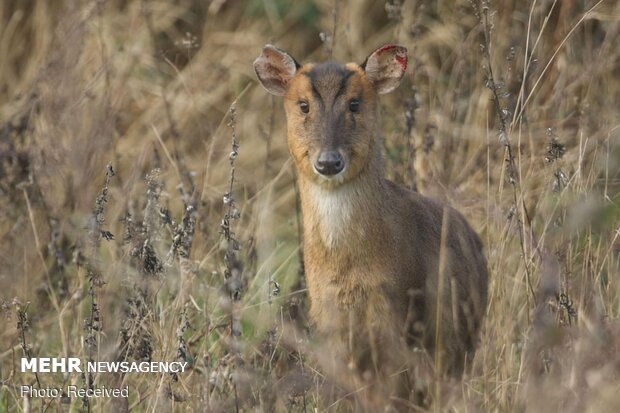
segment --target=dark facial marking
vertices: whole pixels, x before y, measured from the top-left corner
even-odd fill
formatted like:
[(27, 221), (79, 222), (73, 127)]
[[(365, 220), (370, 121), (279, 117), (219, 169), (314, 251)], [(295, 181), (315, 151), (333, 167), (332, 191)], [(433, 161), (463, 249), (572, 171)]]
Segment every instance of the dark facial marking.
[(311, 85), (313, 94), (319, 102), (319, 103), (323, 108), (324, 106), (324, 104), (323, 99), (320, 93), (317, 89), (315, 84), (314, 84), (311, 79)]
[(310, 71), (304, 73), (310, 80), (313, 92), (318, 99), (323, 103), (325, 95), (327, 95), (327, 89), (333, 87), (333, 85), (338, 84), (338, 88), (336, 93), (334, 96), (334, 100), (345, 91), (348, 80), (354, 73), (354, 72), (333, 61), (329, 61), (315, 65)]
[(347, 83), (349, 79), (354, 73), (354, 72), (349, 70), (345, 70), (345, 75), (342, 77), (340, 86), (338, 91), (336, 94), (334, 99), (335, 99), (345, 92), (346, 90)]

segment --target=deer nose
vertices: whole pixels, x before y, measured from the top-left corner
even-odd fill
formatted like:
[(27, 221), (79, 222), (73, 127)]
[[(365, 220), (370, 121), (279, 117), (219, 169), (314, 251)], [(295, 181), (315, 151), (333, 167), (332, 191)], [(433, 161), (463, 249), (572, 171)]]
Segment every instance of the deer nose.
[(315, 164), (316, 171), (322, 175), (330, 176), (335, 175), (342, 171), (344, 168), (345, 164), (344, 160), (341, 155), (338, 151), (324, 151), (320, 153), (318, 158)]

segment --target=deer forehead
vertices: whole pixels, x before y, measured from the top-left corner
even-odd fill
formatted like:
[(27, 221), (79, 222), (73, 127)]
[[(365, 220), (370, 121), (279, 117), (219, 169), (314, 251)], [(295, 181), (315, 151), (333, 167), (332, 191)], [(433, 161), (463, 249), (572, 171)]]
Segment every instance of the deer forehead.
[(304, 65), (302, 69), (297, 72), (293, 78), (287, 95), (291, 99), (297, 99), (301, 97), (312, 98), (316, 98), (324, 102), (333, 101), (340, 95), (359, 94), (365, 93), (370, 86), (369, 82), (366, 78), (364, 71), (355, 63), (349, 63), (344, 65), (331, 61), (320, 63), (312, 63)]

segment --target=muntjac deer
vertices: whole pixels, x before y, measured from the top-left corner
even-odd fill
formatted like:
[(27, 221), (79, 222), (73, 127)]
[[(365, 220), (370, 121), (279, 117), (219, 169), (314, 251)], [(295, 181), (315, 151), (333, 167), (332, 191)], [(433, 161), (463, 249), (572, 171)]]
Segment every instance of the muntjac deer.
[(419, 346), (425, 348), (442, 371), (458, 375), (473, 352), (487, 301), (488, 273), (480, 239), (460, 213), (450, 207), (393, 183), (383, 177), (379, 112), (379, 95), (390, 92), (398, 86), (407, 68), (407, 49), (396, 45), (386, 45), (376, 50), (361, 64), (332, 62), (300, 64), (287, 53), (268, 44), (253, 64), (261, 84), (272, 94), (283, 96), (287, 119), (288, 145), (297, 170), (303, 218), (304, 259), (309, 296), (311, 317), (320, 333), (337, 345), (330, 347), (361, 372), (381, 370), (390, 358), (398, 357), (391, 347), (400, 343), (407, 347)]

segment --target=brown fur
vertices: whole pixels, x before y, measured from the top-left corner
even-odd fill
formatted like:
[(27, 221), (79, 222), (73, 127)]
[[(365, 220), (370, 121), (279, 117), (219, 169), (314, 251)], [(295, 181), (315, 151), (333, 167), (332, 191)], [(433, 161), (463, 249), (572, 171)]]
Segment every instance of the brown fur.
[[(449, 207), (392, 183), (383, 177), (378, 99), (375, 86), (362, 66), (352, 63), (343, 66), (329, 62), (303, 65), (287, 80), (285, 97), (288, 131), (288, 144), (298, 172), (304, 231), (304, 258), (312, 318), (321, 334), (329, 339), (335, 354), (353, 363), (360, 372), (384, 369), (390, 363), (397, 369), (403, 355), (395, 350), (399, 344), (424, 346), (441, 369), (454, 373), (462, 371), (466, 358), (472, 354), (487, 301), (487, 270), (480, 240), (460, 213)], [(320, 152), (326, 148), (340, 150), (347, 166), (340, 177), (328, 180), (314, 171), (313, 166)], [(361, 103), (357, 113), (349, 112), (348, 101), (358, 97)], [(310, 110), (305, 114), (299, 109), (300, 99), (308, 102)], [(344, 84), (346, 89), (337, 94)]]

